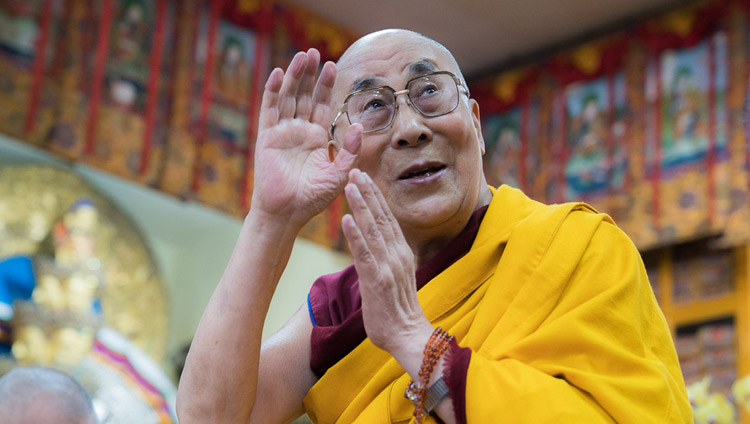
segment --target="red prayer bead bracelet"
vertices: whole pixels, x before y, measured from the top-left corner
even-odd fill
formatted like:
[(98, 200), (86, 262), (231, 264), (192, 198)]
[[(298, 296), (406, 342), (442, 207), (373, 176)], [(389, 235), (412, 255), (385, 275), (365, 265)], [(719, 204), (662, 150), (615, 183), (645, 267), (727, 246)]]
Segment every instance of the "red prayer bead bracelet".
[(418, 374), (418, 384), (411, 380), (406, 390), (405, 395), (408, 399), (412, 400), (415, 406), (414, 414), (415, 424), (421, 424), (425, 414), (424, 405), (426, 398), (430, 378), (435, 366), (447, 349), (454, 338), (440, 327), (435, 329), (425, 345), (423, 356), (423, 361)]

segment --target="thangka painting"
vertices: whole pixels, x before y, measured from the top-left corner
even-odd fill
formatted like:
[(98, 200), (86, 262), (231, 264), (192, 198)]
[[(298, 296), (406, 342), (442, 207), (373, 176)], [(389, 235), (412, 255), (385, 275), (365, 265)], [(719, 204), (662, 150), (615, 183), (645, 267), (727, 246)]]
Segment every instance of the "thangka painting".
[[(650, 105), (655, 104), (657, 100), (655, 91), (647, 98), (646, 90), (647, 56), (644, 50), (631, 46), (623, 64), (624, 84), (620, 85), (618, 76), (614, 87), (616, 104), (624, 103), (626, 108), (616, 107), (614, 116), (615, 122), (611, 132), (614, 142), (614, 171), (610, 175), (610, 188), (606, 208), (602, 207), (628, 235), (640, 249), (656, 243), (657, 233), (652, 213), (653, 193), (654, 185), (647, 175), (644, 164), (646, 143), (647, 127), (653, 122), (651, 118), (654, 114)], [(625, 100), (619, 99), (622, 94)]]
[[(726, 140), (725, 116), (726, 74), (726, 36), (718, 35), (711, 40), (707, 40), (692, 48), (665, 52), (661, 59), (662, 114), (661, 129), (661, 166), (665, 174), (676, 172), (682, 167), (706, 159), (709, 147), (709, 138), (714, 137), (717, 151), (721, 152), (725, 150)], [(716, 119), (715, 135), (710, 134), (710, 119)], [(713, 91), (714, 100), (709, 99), (709, 90)], [(711, 66), (715, 66), (715, 71), (710, 71)], [(713, 53), (709, 57), (709, 47)]]
[(545, 181), (544, 190), (544, 201), (547, 203), (561, 203), (565, 201), (565, 164), (559, 159), (565, 157), (565, 147), (567, 143), (565, 131), (565, 100), (563, 90), (557, 88), (554, 92), (551, 102), (552, 113), (550, 127), (550, 135), (547, 148), (550, 160), (546, 164), (547, 171), (549, 176)]
[(525, 137), (524, 135), (525, 148), (521, 150), (525, 156), (520, 163), (524, 166), (521, 178), (521, 182), (524, 192), (530, 197), (536, 200), (542, 200), (544, 187), (544, 183), (547, 177), (547, 171), (542, 163), (549, 162), (549, 157), (548, 152), (545, 148), (547, 145), (547, 135), (545, 129), (549, 129), (550, 112), (544, 109), (543, 95), (534, 95), (530, 98), (526, 104), (528, 120), (525, 130)]
[(193, 60), (198, 19), (194, 11), (199, 9), (198, 0), (185, 0), (180, 2), (176, 12), (176, 39), (171, 58), (174, 62), (172, 77), (169, 84), (172, 90), (172, 104), (170, 109), (168, 138), (164, 161), (160, 179), (157, 184), (160, 190), (182, 198), (188, 198), (192, 187), (192, 179), (197, 148), (195, 131), (191, 130), (191, 108), (193, 80), (195, 71)]
[(543, 108), (542, 95), (530, 90), (531, 95), (527, 96), (517, 105), (498, 113), (491, 114), (483, 120), (482, 126), (485, 145), (484, 168), (487, 180), (490, 185), (497, 186), (504, 184), (523, 190), (526, 194), (535, 199), (542, 200), (544, 195), (544, 182), (546, 178), (546, 172), (541, 164), (547, 157), (546, 134), (545, 129), (549, 128), (550, 113)]
[(567, 160), (565, 164), (565, 196), (568, 201), (584, 200), (603, 211), (607, 210), (607, 195), (615, 191), (623, 190), (627, 166), (626, 135), (626, 105), (624, 73), (620, 72), (613, 76), (604, 76), (592, 81), (581, 82), (568, 86), (566, 91), (567, 145)]
[(730, 171), (726, 182), (729, 186), (729, 194), (724, 203), (718, 202), (717, 212), (726, 216), (726, 226), (720, 243), (727, 246), (733, 246), (746, 242), (750, 237), (750, 164), (748, 151), (750, 142), (746, 137), (750, 136), (750, 130), (746, 133), (745, 126), (750, 124), (750, 111), (744, 106), (749, 93), (747, 61), (748, 49), (747, 31), (750, 30), (748, 10), (739, 5), (733, 5), (734, 9), (730, 12), (728, 26), (728, 79), (727, 106), (729, 111), (728, 138), (727, 148), (730, 157), (729, 162)]
[[(241, 208), (240, 195), (246, 162), (249, 158), (247, 152), (254, 140), (249, 140), (249, 111), (252, 93), (250, 89), (256, 48), (256, 33), (250, 29), (238, 26), (228, 20), (220, 18), (212, 25), (210, 11), (205, 7), (200, 14), (197, 39), (194, 54), (194, 64), (195, 74), (192, 80), (191, 123), (198, 145), (193, 188), (195, 196), (203, 202), (236, 214)], [(213, 39), (213, 45), (208, 44)]]
[(648, 82), (655, 85), (660, 97), (657, 114), (661, 119), (655, 119), (651, 129), (659, 143), (652, 143), (648, 153), (648, 160), (659, 180), (658, 195), (655, 199), (659, 224), (660, 239), (667, 241), (714, 232), (720, 224), (717, 212), (717, 198), (726, 197), (726, 189), (716, 181), (725, 181), (727, 154), (727, 118), (726, 105), (727, 83), (727, 39), (725, 33), (718, 33), (693, 47), (665, 51), (659, 56), (658, 73), (652, 72), (650, 77), (658, 80)]
[[(153, 183), (158, 175), (167, 133), (166, 122), (170, 98), (166, 95), (170, 63), (167, 59), (174, 41), (174, 19), (173, 8), (168, 7), (167, 0), (150, 1), (140, 0), (117, 0), (112, 3), (110, 27), (106, 58), (100, 83), (97, 79), (96, 64), (94, 71), (94, 84), (99, 84), (100, 96), (97, 100), (94, 90), (91, 102), (101, 101), (100, 106), (89, 119), (97, 122), (87, 122), (86, 161), (109, 171), (147, 183)], [(97, 50), (89, 58), (95, 63), (101, 58), (95, 57), (102, 52)]]
[(61, 96), (57, 107), (55, 124), (49, 133), (48, 146), (53, 152), (75, 160), (82, 160), (102, 169), (139, 182), (153, 184), (158, 176), (167, 132), (166, 123), (170, 105), (167, 86), (172, 63), (166, 59), (174, 41), (174, 4), (168, 0), (149, 1), (139, 0), (103, 0), (93, 3), (80, 0), (65, 1), (65, 36), (63, 48), (66, 58), (61, 67), (60, 84)]
[(522, 160), (521, 153), (521, 107), (519, 106), (502, 113), (488, 117), (483, 125), (485, 136), (485, 172), (488, 183), (493, 186), (504, 184), (517, 188), (521, 188), (520, 164)]
[(82, 0), (65, 1), (64, 23), (63, 28), (65, 36), (61, 43), (61, 50), (66, 58), (55, 72), (59, 72), (60, 94), (54, 121), (47, 138), (47, 148), (59, 155), (72, 160), (80, 159), (83, 155), (86, 135), (86, 126), (90, 114), (89, 99), (92, 88), (92, 69), (91, 52), (96, 50), (97, 13), (89, 2)]
[(61, 38), (62, 1), (44, 0), (21, 1), (17, 0), (0, 1), (0, 105), (0, 132), (36, 144), (41, 143), (45, 138), (54, 120), (55, 106), (59, 92), (57, 84), (49, 79), (54, 69), (58, 69), (61, 56), (57, 48)]

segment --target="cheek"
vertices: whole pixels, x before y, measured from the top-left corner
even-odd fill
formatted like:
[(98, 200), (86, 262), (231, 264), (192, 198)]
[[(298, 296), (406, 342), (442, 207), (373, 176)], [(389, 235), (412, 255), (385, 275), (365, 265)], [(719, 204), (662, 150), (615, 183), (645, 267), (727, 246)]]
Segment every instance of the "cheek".
[(372, 175), (377, 169), (378, 164), (381, 162), (381, 153), (380, 149), (376, 149), (373, 144), (364, 139), (362, 141), (361, 154), (360, 158), (359, 165), (360, 170)]
[(471, 121), (458, 118), (445, 123), (443, 133), (447, 139), (452, 141), (453, 149), (457, 156), (457, 160), (462, 162), (467, 161), (476, 162), (478, 156), (481, 157), (481, 145), (480, 141), (477, 137), (474, 127), (470, 125)]
[(386, 157), (386, 153), (381, 141), (367, 136), (362, 142), (361, 154), (358, 166), (360, 170), (368, 174), (379, 187), (383, 190), (383, 184), (387, 179), (387, 175), (389, 174), (388, 161)]
[(477, 136), (473, 126), (468, 118), (460, 118), (451, 123), (452, 125), (445, 127), (445, 135), (451, 142), (456, 165), (459, 171), (460, 179), (466, 182), (472, 182), (481, 177), (482, 171), (482, 155), (480, 141)]
[(439, 127), (438, 131), (442, 132), (447, 136), (454, 140), (467, 140), (472, 139), (475, 143), (477, 137), (473, 123), (473, 115), (465, 104), (461, 102), (456, 110), (449, 114), (438, 118), (434, 118), (437, 122), (436, 123)]

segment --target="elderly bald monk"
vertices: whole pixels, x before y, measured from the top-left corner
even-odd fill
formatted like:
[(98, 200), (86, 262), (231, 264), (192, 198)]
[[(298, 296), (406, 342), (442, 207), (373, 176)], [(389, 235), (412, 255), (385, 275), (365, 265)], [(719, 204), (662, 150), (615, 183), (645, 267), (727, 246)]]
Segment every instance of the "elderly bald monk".
[[(528, 422), (692, 422), (691, 411), (668, 326), (657, 305), (637, 249), (609, 218), (580, 203), (545, 206), (506, 186), (491, 189), (485, 181), (481, 158), (484, 152), (479, 105), (472, 99), (455, 59), (444, 46), (415, 32), (385, 29), (355, 41), (336, 64), (326, 63), (317, 77), (320, 54), (314, 49), (296, 54), (286, 72), (275, 68), (266, 83), (260, 116), (252, 206), (245, 219), (235, 250), (199, 324), (179, 387), (177, 406), (181, 423), (286, 423), (306, 412), (314, 423), (443, 422), (447, 423)], [(300, 228), (344, 190), (352, 211), (341, 223), (355, 263), (338, 273), (316, 279), (304, 304), (278, 332), (262, 343), (261, 332), (270, 301)]]
[(70, 376), (58, 370), (41, 367), (16, 367), (0, 378), (0, 422), (18, 424), (45, 424), (49, 423), (68, 424), (95, 424), (97, 420), (92, 403), (87, 393), (81, 385)]

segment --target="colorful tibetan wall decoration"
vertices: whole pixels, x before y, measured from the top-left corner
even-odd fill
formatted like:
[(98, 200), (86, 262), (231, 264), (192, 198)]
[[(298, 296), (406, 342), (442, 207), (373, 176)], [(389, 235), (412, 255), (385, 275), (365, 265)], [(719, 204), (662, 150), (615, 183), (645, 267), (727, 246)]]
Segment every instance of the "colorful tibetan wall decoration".
[[(178, 12), (178, 34), (174, 59), (177, 64), (173, 75), (174, 99), (172, 105), (169, 139), (163, 175), (159, 183), (160, 189), (183, 198), (193, 199), (237, 216), (243, 216), (250, 207), (253, 163), (257, 120), (263, 86), (270, 71), (276, 67), (285, 68), (298, 50), (317, 47), (324, 59), (335, 60), (355, 37), (302, 10), (285, 8), (267, 1), (254, 0), (214, 2), (191, 0), (184, 3)], [(328, 247), (343, 248), (340, 227), (343, 208), (340, 198), (331, 207), (315, 218), (303, 229), (302, 236)], [(332, 39), (345, 43), (342, 47), (332, 43)]]
[(647, 112), (646, 151), (647, 172), (654, 186), (652, 201), (652, 215), (658, 229), (658, 243), (665, 243), (719, 233), (724, 227), (724, 220), (717, 210), (727, 197), (726, 185), (718, 182), (727, 180), (728, 161), (727, 144), (727, 34), (721, 28), (725, 7), (713, 4), (709, 7), (703, 6), (680, 10), (653, 22), (647, 22), (639, 28), (640, 38), (647, 52), (646, 81)]
[[(268, 39), (266, 28), (243, 26), (237, 24), (240, 20), (233, 10), (225, 11), (218, 6), (220, 2), (213, 2), (199, 9), (193, 47), (193, 60), (191, 65), (190, 116), (189, 126), (196, 144), (193, 163), (191, 192), (200, 202), (216, 206), (236, 215), (241, 214), (246, 205), (249, 186), (245, 178), (250, 178), (252, 153), (254, 147), (256, 115), (259, 109), (261, 78), (268, 74), (265, 64)], [(258, 17), (259, 22), (268, 21)]]
[[(0, 112), (0, 133), (42, 147), (73, 161), (82, 162), (187, 200), (196, 201), (242, 218), (250, 207), (256, 126), (262, 91), (267, 76), (274, 67), (286, 68), (294, 52), (316, 46), (325, 60), (335, 60), (356, 37), (309, 12), (267, 0), (152, 0), (38, 0), (30, 1), (0, 0), (0, 101), (4, 106)], [(328, 247), (343, 248), (339, 223), (346, 206), (341, 198), (306, 227), (301, 235)]]
[(746, 1), (715, 1), (695, 4), (644, 21), (613, 34), (595, 39), (525, 66), (485, 77), (472, 83), (472, 93), (481, 105), (486, 146), (485, 171), (489, 182), (517, 186), (536, 199), (549, 203), (582, 200), (611, 215), (641, 249), (717, 235), (719, 245), (736, 245), (750, 240), (748, 193), (748, 144), (741, 128), (748, 71), (747, 33), (750, 29)]
[(174, 38), (174, 3), (167, 0), (148, 1), (138, 0), (102, 0), (97, 31), (97, 43), (91, 59), (93, 66), (92, 84), (86, 125), (84, 152), (86, 162), (98, 167), (147, 184), (153, 184), (157, 180), (167, 132), (166, 121), (170, 104), (166, 89), (171, 63), (163, 52), (170, 51)]
[[(80, 0), (0, 0), (0, 112), (0, 132), (186, 200), (193, 200), (242, 218), (250, 206), (257, 115), (263, 84), (273, 67), (285, 68), (296, 51), (316, 47), (325, 60), (336, 60), (356, 36), (307, 11), (272, 0), (98, 0), (91, 2)], [(641, 249), (720, 234), (717, 243), (728, 247), (750, 241), (750, 154), (744, 132), (743, 108), (750, 63), (750, 2), (743, 0), (716, 0), (686, 5), (521, 66), (470, 81), (471, 94), (480, 104), (486, 148), (485, 169), (489, 183), (518, 186), (533, 198), (549, 203), (582, 200), (611, 215)], [(302, 236), (329, 247), (344, 248), (339, 222), (347, 206), (341, 197), (303, 229)]]
[(64, 43), (63, 2), (54, 0), (12, 1), (0, 1), (0, 74), (0, 102), (3, 106), (0, 110), (0, 132), (36, 145), (44, 141), (55, 120), (57, 105), (60, 99), (59, 72), (62, 59), (61, 47)]

